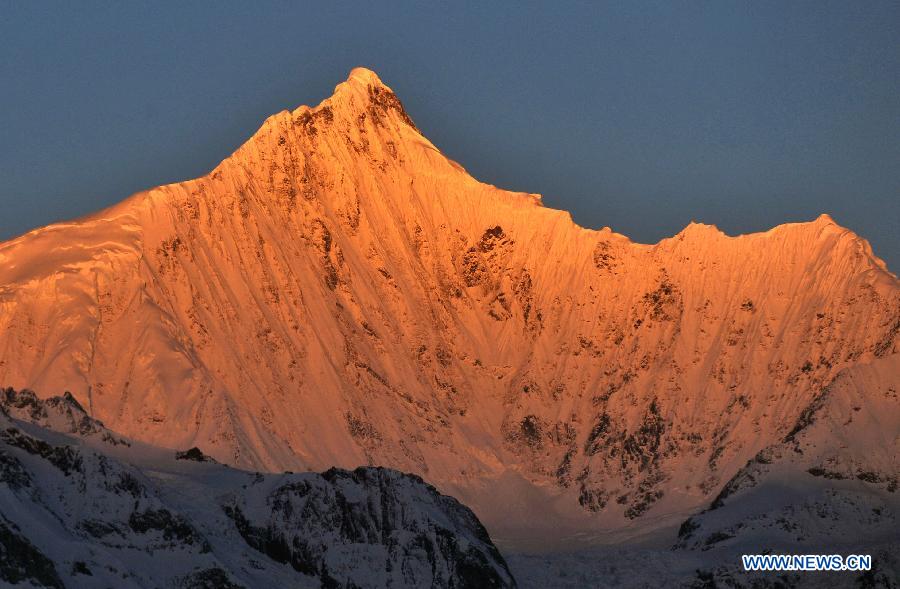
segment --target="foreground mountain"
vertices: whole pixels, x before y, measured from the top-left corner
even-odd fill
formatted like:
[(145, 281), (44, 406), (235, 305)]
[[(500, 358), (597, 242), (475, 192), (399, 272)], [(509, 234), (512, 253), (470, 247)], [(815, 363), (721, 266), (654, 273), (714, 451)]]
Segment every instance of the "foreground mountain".
[[(204, 178), (152, 189), (96, 215), (39, 229), (0, 246), (0, 382), (52, 396), (68, 389), (91, 414), (128, 437), (167, 447), (198, 447), (221, 462), (257, 470), (315, 470), (371, 464), (418, 473), (474, 508), (500, 543), (534, 548), (629, 538), (646, 528), (676, 528), (687, 516), (709, 505), (750, 459), (786, 438), (840, 376), (878, 363), (870, 378), (848, 380), (863, 409), (899, 381), (900, 287), (865, 241), (824, 215), (809, 223), (783, 225), (763, 233), (730, 238), (711, 226), (694, 224), (655, 245), (639, 245), (607, 229), (593, 231), (576, 226), (567, 213), (543, 208), (537, 195), (507, 192), (475, 181), (423, 137), (391, 90), (369, 70), (357, 69), (319, 106), (274, 114), (251, 139)], [(849, 455), (870, 453), (888, 476), (898, 473), (896, 435), (881, 428), (882, 444), (848, 438)], [(896, 417), (897, 404), (881, 408)]]
[(0, 585), (21, 583), (45, 587), (181, 587), (185, 588), (292, 587), (433, 587), (458, 588), (511, 587), (515, 585), (504, 561), (473, 513), (456, 501), (437, 492), (417, 477), (379, 468), (335, 469), (319, 474), (264, 475), (231, 469), (216, 463), (196, 449), (179, 453), (139, 444), (114, 434), (90, 418), (71, 396), (39, 401), (32, 393), (0, 390)]

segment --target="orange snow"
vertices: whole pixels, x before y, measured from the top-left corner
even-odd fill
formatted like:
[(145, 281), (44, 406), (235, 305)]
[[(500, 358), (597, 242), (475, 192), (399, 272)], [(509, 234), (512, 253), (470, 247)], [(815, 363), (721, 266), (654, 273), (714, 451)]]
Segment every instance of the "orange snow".
[[(509, 192), (476, 181), (419, 132), (392, 91), (371, 71), (357, 67), (325, 102), (271, 115), (255, 135), (205, 177), (148, 190), (96, 215), (39, 229), (0, 245), (0, 385), (32, 388), (45, 397), (68, 390), (112, 430), (150, 443), (179, 448), (198, 446), (221, 461), (259, 470), (293, 470), (377, 464), (414, 472), (466, 501), (497, 531), (539, 508), (548, 517), (534, 519), (535, 534), (571, 528), (626, 530), (644, 520), (662, 524), (708, 500), (748, 458), (789, 431), (801, 413), (839, 373), (877, 362), (871, 395), (898, 384), (897, 344), (900, 298), (897, 279), (874, 254), (866, 241), (824, 215), (812, 222), (781, 225), (767, 232), (733, 237), (697, 222), (654, 245), (638, 244), (608, 229), (595, 231), (576, 226), (567, 212), (543, 208), (539, 195)], [(641, 498), (665, 487), (647, 506)]]

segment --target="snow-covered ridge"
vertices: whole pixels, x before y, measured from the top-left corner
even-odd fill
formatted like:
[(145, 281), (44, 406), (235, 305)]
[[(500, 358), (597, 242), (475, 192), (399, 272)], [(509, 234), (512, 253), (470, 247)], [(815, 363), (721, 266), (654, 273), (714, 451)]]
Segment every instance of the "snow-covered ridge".
[(476, 517), (459, 502), (441, 494), (417, 477), (381, 468), (335, 469), (322, 473), (267, 475), (242, 471), (209, 462), (197, 450), (180, 453), (124, 441), (90, 418), (70, 396), (37, 401), (32, 393), (4, 390), (0, 396), (0, 556), (0, 584), (29, 584), (47, 587), (373, 587), (420, 587), (471, 588), (516, 586), (504, 561)]
[(40, 230), (0, 245), (0, 383), (52, 396), (66, 390), (93, 416), (129, 438), (167, 447), (197, 447), (220, 462), (262, 471), (303, 470), (379, 465), (417, 473), (471, 506), (495, 536), (510, 543), (637, 534), (640, 528), (673, 525), (708, 505), (748, 460), (789, 433), (805, 409), (844, 371), (878, 362), (889, 367), (858, 386), (862, 400), (897, 383), (900, 287), (864, 240), (827, 217), (733, 238), (698, 223), (654, 245), (636, 244), (616, 233), (578, 228), (567, 213), (538, 206), (536, 196), (507, 192), (474, 180), (423, 137), (394, 93), (370, 72), (357, 70), (326, 101), (271, 116), (256, 134), (204, 178), (152, 189), (89, 218)]

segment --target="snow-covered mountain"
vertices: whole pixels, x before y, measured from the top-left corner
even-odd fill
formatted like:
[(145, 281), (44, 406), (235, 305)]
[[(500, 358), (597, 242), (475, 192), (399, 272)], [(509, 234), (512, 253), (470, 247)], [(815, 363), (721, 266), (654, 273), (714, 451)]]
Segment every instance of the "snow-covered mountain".
[[(264, 472), (378, 465), (416, 473), (471, 506), (501, 545), (535, 548), (628, 539), (650, 528), (675, 528), (691, 514), (707, 507), (759, 452), (783, 442), (842, 376), (863, 413), (899, 381), (900, 285), (864, 240), (824, 215), (812, 222), (782, 225), (763, 233), (731, 237), (708, 225), (693, 223), (677, 235), (653, 245), (638, 244), (606, 228), (597, 232), (574, 225), (568, 213), (544, 208), (538, 195), (508, 192), (477, 182), (422, 135), (392, 91), (371, 71), (359, 68), (321, 104), (275, 114), (250, 140), (203, 178), (148, 190), (96, 215), (39, 229), (0, 245), (0, 383), (50, 396), (69, 390), (86, 411), (126, 437), (158, 446), (199, 449), (223, 463)], [(841, 461), (862, 455), (887, 477), (898, 474), (896, 430), (879, 428), (880, 439), (850, 437), (832, 448)], [(891, 420), (899, 413), (895, 401), (878, 407)]]
[(319, 587), (368, 588), (391, 587), (498, 588), (516, 586), (505, 563), (474, 514), (451, 497), (444, 496), (415, 476), (380, 468), (361, 467), (353, 471), (334, 469), (321, 473), (267, 475), (237, 470), (219, 464), (196, 449), (178, 452), (152, 447), (115, 435), (85, 413), (71, 395), (40, 401), (31, 392), (0, 391), (0, 585), (62, 587), (166, 587), (235, 589), (241, 587)]
[[(620, 545), (585, 548), (564, 554), (513, 554), (509, 563), (523, 587), (695, 587), (771, 588), (798, 587), (894, 588), (900, 586), (900, 505), (898, 456), (900, 447), (900, 400), (896, 387), (880, 385), (891, 380), (890, 365), (880, 360), (841, 372), (784, 437), (762, 450), (732, 477), (702, 511), (684, 520), (676, 532), (667, 530)], [(822, 572), (745, 572), (742, 567), (741, 554), (864, 554), (872, 556), (871, 571)]]

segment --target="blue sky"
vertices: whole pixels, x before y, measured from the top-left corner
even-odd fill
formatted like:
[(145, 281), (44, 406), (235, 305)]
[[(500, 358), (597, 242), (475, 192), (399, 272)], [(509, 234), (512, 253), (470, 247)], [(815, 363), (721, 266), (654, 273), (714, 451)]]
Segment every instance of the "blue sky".
[(164, 4), (5, 2), (0, 14), (0, 240), (40, 225), (97, 210), (144, 188), (202, 175), (246, 139), (269, 113), (322, 100), (357, 64), (373, 68), (398, 94), (424, 134), (478, 178), (506, 188), (543, 193), (546, 205), (567, 210), (585, 227), (610, 227), (646, 243), (674, 234), (692, 219), (713, 223), (729, 233), (763, 230), (785, 221), (811, 220), (823, 211), (867, 238), (895, 272), (900, 260), (900, 2), (751, 2), (429, 3), (397, 1), (380, 3), (197, 2)]

